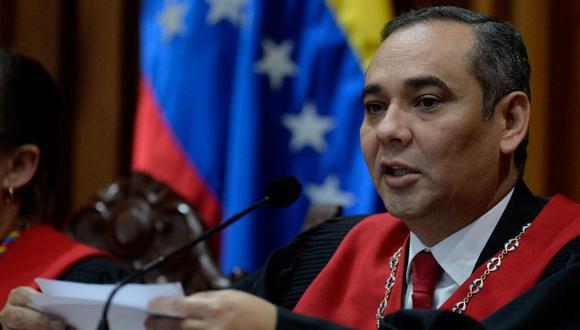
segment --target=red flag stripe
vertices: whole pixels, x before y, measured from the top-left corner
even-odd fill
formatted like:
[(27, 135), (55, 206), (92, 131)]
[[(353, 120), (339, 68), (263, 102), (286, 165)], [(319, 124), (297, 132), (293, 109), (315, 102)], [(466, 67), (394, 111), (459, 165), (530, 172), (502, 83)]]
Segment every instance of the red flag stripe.
[(198, 173), (197, 169), (188, 159), (181, 146), (168, 125), (153, 94), (149, 83), (142, 77), (140, 85), (140, 95), (136, 115), (132, 167), (133, 171), (141, 171), (147, 173), (156, 179), (167, 184), (190, 203), (195, 206), (198, 213), (210, 227), (219, 223), (221, 216), (221, 206), (216, 196)]

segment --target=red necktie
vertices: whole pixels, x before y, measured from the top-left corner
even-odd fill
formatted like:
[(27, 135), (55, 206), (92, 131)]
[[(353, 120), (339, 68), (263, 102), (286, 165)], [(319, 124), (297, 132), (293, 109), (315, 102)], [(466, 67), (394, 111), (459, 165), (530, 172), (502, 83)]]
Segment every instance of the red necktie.
[(435, 289), (436, 284), (440, 277), (442, 269), (430, 252), (422, 251), (414, 257), (412, 262), (413, 282), (413, 292), (412, 294), (413, 308), (432, 309), (433, 294)]

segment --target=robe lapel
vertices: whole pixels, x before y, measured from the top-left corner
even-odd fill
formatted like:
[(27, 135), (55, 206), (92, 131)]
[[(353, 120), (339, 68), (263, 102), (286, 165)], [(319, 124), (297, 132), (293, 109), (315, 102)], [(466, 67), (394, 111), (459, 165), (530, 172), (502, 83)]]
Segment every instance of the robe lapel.
[(518, 180), (515, 186), (514, 192), (511, 199), (508, 204), (497, 225), (481, 253), (475, 265), (474, 270), (478, 269), (482, 265), (486, 263), (490, 259), (497, 253), (502, 250), (505, 243), (510, 239), (514, 237), (520, 232), (523, 225), (533, 221), (541, 211), (544, 206), (541, 200), (533, 195), (522, 180)]

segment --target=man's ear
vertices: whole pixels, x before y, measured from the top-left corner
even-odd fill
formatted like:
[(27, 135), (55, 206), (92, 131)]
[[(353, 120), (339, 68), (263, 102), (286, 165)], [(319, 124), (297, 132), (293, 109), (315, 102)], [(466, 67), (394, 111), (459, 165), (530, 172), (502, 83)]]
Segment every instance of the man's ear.
[(526, 94), (520, 91), (515, 91), (503, 97), (496, 106), (495, 110), (496, 114), (500, 115), (503, 126), (500, 145), (500, 149), (503, 154), (513, 154), (519, 145), (524, 139), (528, 131), (530, 116), (530, 110), (531, 108), (529, 100)]
[(31, 181), (37, 171), (40, 159), (40, 151), (37, 145), (31, 144), (24, 144), (12, 149), (5, 154), (7, 169), (2, 184), (4, 189), (8, 189), (10, 187), (17, 189), (21, 188)]

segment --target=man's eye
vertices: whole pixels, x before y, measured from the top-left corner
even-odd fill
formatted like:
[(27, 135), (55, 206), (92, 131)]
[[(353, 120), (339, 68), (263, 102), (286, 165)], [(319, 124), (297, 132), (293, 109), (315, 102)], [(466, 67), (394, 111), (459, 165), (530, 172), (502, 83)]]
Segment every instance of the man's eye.
[(437, 107), (441, 102), (440, 100), (434, 97), (421, 97), (416, 104), (416, 106), (428, 110)]
[(386, 106), (384, 104), (372, 102), (370, 103), (365, 104), (365, 111), (369, 114), (377, 114), (385, 111), (386, 110)]

